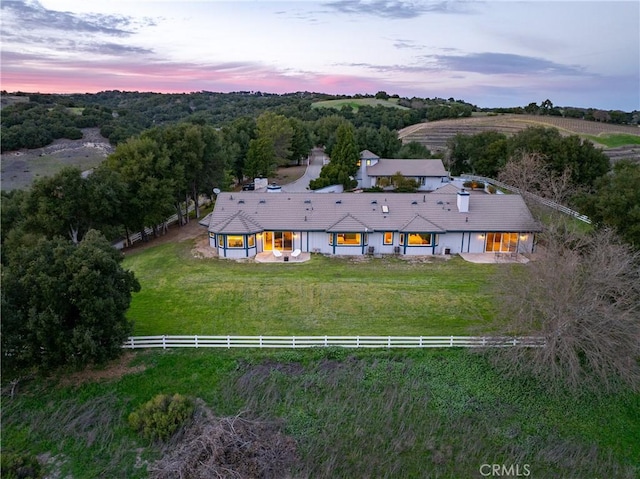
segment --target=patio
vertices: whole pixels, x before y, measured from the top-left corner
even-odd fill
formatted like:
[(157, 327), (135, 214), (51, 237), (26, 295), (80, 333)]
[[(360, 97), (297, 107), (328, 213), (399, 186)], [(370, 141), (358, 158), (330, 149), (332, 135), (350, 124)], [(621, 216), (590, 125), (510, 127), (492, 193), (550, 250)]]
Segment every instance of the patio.
[(311, 253), (307, 252), (301, 252), (297, 258), (292, 257), (290, 252), (282, 252), (282, 256), (278, 257), (274, 256), (273, 252), (269, 251), (265, 252), (259, 253), (255, 256), (255, 261), (259, 263), (286, 263), (293, 264), (306, 262), (311, 259)]
[(459, 253), (460, 256), (466, 261), (473, 263), (495, 264), (498, 263), (502, 264), (505, 263), (518, 263), (525, 264), (529, 262), (530, 260), (522, 254), (510, 253), (503, 253), (490, 252), (486, 253)]

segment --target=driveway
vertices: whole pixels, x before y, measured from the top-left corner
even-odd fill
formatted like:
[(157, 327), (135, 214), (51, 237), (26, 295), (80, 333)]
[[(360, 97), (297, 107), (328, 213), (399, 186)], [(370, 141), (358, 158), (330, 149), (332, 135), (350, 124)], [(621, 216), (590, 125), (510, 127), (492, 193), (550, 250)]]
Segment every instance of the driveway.
[(288, 192), (292, 193), (297, 192), (304, 192), (309, 191), (309, 184), (311, 180), (318, 178), (324, 161), (328, 160), (328, 158), (324, 153), (322, 148), (314, 148), (311, 153), (309, 159), (309, 163), (303, 176), (294, 182), (288, 184), (282, 185), (282, 192)]

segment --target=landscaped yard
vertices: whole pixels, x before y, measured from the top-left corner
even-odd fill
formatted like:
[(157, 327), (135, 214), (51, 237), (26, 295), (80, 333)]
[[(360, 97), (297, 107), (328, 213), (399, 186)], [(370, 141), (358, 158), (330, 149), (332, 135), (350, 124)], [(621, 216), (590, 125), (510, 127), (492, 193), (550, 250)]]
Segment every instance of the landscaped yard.
[(491, 290), (492, 276), (497, 266), (466, 263), (458, 257), (447, 261), (438, 257), (428, 262), (414, 262), (393, 258), (358, 260), (313, 255), (310, 262), (295, 264), (264, 264), (214, 259), (195, 259), (191, 253), (192, 242), (161, 245), (126, 257), (124, 266), (134, 271), (142, 286), (142, 292), (135, 294), (128, 316), (135, 322), (135, 335), (185, 334), (214, 335), (462, 335), (477, 333), (493, 316)]

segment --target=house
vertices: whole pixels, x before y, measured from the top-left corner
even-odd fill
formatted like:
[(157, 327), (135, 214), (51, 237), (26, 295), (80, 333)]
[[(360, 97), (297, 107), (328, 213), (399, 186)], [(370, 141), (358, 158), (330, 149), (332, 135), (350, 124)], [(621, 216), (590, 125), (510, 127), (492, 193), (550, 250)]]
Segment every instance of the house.
[(335, 193), (331, 194), (291, 193), (272, 194), (248, 192), (219, 193), (213, 212), (206, 216), (200, 223), (208, 228), (210, 246), (216, 249), (220, 258), (251, 258), (260, 253), (273, 251), (290, 252), (297, 250), (333, 255), (393, 254), (406, 255), (432, 255), (464, 253), (503, 252), (532, 253), (534, 245), (534, 233), (541, 229), (519, 195), (500, 195), (474, 194), (461, 190), (455, 192), (413, 193), (409, 194), (387, 193)]
[(382, 159), (367, 149), (360, 153), (359, 169), (356, 175), (356, 179), (360, 188), (369, 188), (384, 185), (390, 185), (392, 177), (399, 172), (406, 178), (414, 180), (418, 185), (418, 191), (432, 191), (437, 189), (444, 183), (449, 182), (449, 175), (440, 159)]

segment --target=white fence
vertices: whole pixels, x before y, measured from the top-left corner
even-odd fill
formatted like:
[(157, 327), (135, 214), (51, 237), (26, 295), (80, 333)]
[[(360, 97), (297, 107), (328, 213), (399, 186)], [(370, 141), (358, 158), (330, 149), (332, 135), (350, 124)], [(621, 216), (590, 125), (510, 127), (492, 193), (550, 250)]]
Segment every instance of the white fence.
[(145, 336), (129, 337), (122, 347), (128, 349), (159, 348), (165, 349), (170, 348), (290, 348), (335, 347), (354, 348), (443, 348), (456, 347), (471, 348), (494, 347), (544, 347), (544, 338), (536, 337), (488, 337), (466, 336), (217, 336), (179, 335), (177, 336)]
[(580, 213), (565, 206), (520, 189), (490, 178), (480, 176), (468, 175), (460, 175), (464, 179), (480, 181), (486, 183), (492, 184), (501, 188), (514, 192), (532, 199), (546, 206), (574, 217), (579, 220), (589, 224), (593, 223), (587, 216)]

